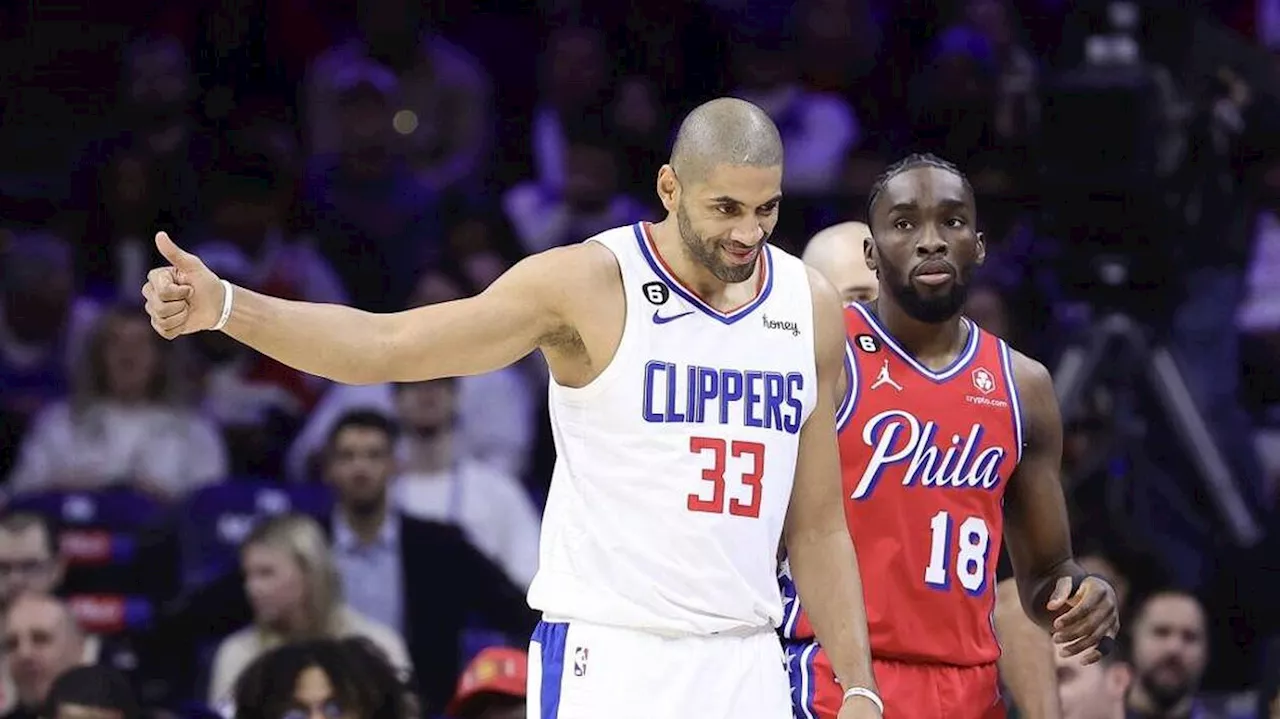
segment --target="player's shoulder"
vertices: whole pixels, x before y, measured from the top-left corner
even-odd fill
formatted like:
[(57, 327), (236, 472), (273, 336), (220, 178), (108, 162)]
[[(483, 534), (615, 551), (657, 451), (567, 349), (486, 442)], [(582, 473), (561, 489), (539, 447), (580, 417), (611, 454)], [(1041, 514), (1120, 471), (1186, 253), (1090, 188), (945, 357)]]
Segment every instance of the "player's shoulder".
[(1009, 352), (1013, 381), (1017, 388), (1019, 402), (1023, 407), (1025, 417), (1033, 424), (1038, 424), (1040, 419), (1057, 415), (1057, 402), (1052, 375), (1045, 365), (1031, 357), (1010, 347)]
[(541, 285), (545, 288), (563, 288), (575, 295), (607, 287), (620, 286), (620, 264), (613, 250), (602, 242), (586, 241), (576, 244), (551, 248), (524, 258), (511, 270), (528, 282)]

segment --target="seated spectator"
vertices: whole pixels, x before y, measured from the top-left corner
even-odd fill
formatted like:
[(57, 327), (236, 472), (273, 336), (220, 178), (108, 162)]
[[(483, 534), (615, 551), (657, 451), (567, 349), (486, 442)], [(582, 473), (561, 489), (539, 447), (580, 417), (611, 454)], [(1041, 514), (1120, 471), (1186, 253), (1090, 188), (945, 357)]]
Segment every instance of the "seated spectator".
[(39, 515), (25, 512), (17, 512), (0, 516), (0, 612), (4, 612), (17, 597), (24, 593), (50, 594), (56, 590), (65, 575), (66, 565), (59, 553), (57, 533), (45, 518)]
[(404, 438), (401, 446), (400, 475), (392, 490), (392, 502), (407, 514), (420, 518), (452, 523), (463, 529), (474, 544), (501, 566), (518, 586), (527, 589), (537, 569), (540, 531), (540, 516), (518, 479), (494, 465), (475, 460), (460, 451), (457, 428), (458, 382), (451, 377), (431, 381), (393, 385), (396, 413)]
[(566, 138), (563, 186), (554, 188), (545, 181), (533, 180), (518, 184), (506, 192), (503, 198), (503, 209), (526, 253), (537, 253), (554, 247), (577, 243), (604, 230), (637, 222), (649, 217), (649, 209), (637, 199), (626, 193), (621, 185), (621, 161), (614, 139), (599, 114), (563, 123)]
[(410, 666), (403, 640), (390, 628), (353, 611), (342, 599), (340, 576), (321, 529), (312, 519), (298, 515), (279, 515), (257, 525), (242, 545), (242, 564), (245, 577), (245, 588), (254, 612), (254, 624), (226, 638), (219, 647), (214, 659), (208, 695), (210, 704), (216, 705), (227, 700), (238, 677), (253, 660), (267, 650), (298, 639), (359, 636), (368, 638), (386, 652), (396, 666), (407, 670)]
[(46, 719), (142, 719), (142, 711), (127, 679), (117, 671), (109, 667), (96, 665), (73, 668), (61, 674), (55, 681), (48, 694), (42, 716)]
[(341, 144), (340, 93), (342, 71), (353, 65), (373, 60), (387, 65), (403, 88), (396, 109), (396, 150), (408, 160), (419, 182), (433, 190), (467, 189), (483, 179), (490, 158), (495, 127), (492, 83), (483, 66), (471, 53), (434, 32), (424, 9), (432, 6), (413, 0), (363, 0), (358, 3), (358, 33), (317, 58), (310, 69), (304, 91), (310, 143), (316, 153), (335, 152)]
[[(534, 438), (534, 399), (527, 373), (521, 367), (508, 367), (496, 371), (457, 379), (457, 439), (463, 454), (496, 467), (504, 473), (518, 477), (526, 470)], [(375, 409), (390, 416), (396, 413), (394, 393), (390, 384), (357, 386), (335, 385), (325, 394), (288, 450), (285, 472), (291, 481), (300, 482), (318, 477), (318, 467), (324, 445), (338, 417), (355, 408)], [(412, 307), (465, 297), (465, 279), (443, 270), (434, 270), (419, 278)], [(406, 442), (402, 442), (397, 454), (403, 459)], [(546, 377), (545, 364), (540, 376)]]
[(394, 75), (385, 67), (366, 62), (346, 66), (334, 78), (342, 140), (337, 154), (316, 154), (308, 163), (302, 191), (302, 209), (315, 234), (320, 251), (334, 264), (355, 307), (377, 313), (402, 309), (421, 270), (430, 265), (440, 248), (439, 197), (418, 182), (403, 156), (396, 153), (393, 123), (401, 89)]
[(3, 649), (4, 661), (12, 675), (16, 691), (17, 705), (4, 719), (27, 719), (39, 716), (55, 679), (69, 669), (86, 663), (86, 638), (66, 605), (50, 595), (24, 594), (11, 603), (4, 618)]
[(69, 390), (74, 361), (98, 310), (92, 302), (75, 298), (72, 249), (66, 241), (49, 234), (25, 234), (13, 236), (0, 236), (0, 388), (0, 473), (12, 467), (13, 451), (32, 418), (42, 409), (63, 398)]
[(1200, 601), (1194, 596), (1178, 589), (1164, 589), (1153, 593), (1135, 604), (1133, 616), (1129, 624), (1132, 640), (1134, 683), (1128, 695), (1127, 706), (1129, 719), (1162, 719), (1166, 717), (1186, 717), (1198, 715), (1197, 698), (1208, 660), (1208, 637), (1205, 614)]
[[(66, 572), (66, 562), (59, 549), (59, 533), (44, 517), (32, 513), (16, 512), (0, 517), (0, 613), (6, 612), (18, 597), (25, 594), (52, 595), (60, 589)], [(0, 663), (0, 717), (13, 710), (17, 700), (17, 693), (8, 663)], [(98, 636), (85, 635), (84, 658), (87, 663), (98, 659), (101, 645)]]
[(1132, 680), (1131, 670), (1118, 648), (1099, 662), (1089, 665), (1082, 664), (1079, 657), (1063, 658), (1059, 652), (1054, 652), (1057, 669), (1058, 687), (1063, 719), (1125, 719), (1125, 696)]
[[(454, 526), (416, 519), (391, 508), (387, 494), (394, 471), (394, 422), (373, 411), (353, 411), (339, 419), (331, 435), (326, 454), (326, 478), (337, 494), (337, 506), (332, 522), (333, 551), (349, 604), (357, 611), (400, 631), (406, 638), (416, 671), (418, 688), (427, 708), (435, 711), (448, 700), (459, 675), (462, 638), (472, 613), (488, 627), (523, 642), (535, 626), (538, 615), (529, 609), (519, 588)], [(430, 557), (431, 571), (425, 572), (410, 562), (412, 557)], [(436, 577), (449, 577), (450, 592), (439, 592)]]
[(214, 424), (182, 405), (175, 346), (162, 341), (135, 306), (121, 307), (104, 314), (89, 337), (71, 400), (52, 405), (39, 415), (23, 443), (9, 486), (14, 493), (56, 490), (98, 489), (123, 483), (166, 499), (176, 499), (225, 475), (227, 466), (226, 450)]
[(524, 650), (505, 647), (494, 647), (482, 651), (468, 666), (458, 683), (457, 691), (447, 710), (448, 715), (453, 719), (523, 719), (526, 715), (526, 689), (528, 656)]
[(292, 643), (265, 653), (248, 666), (235, 685), (232, 714), (238, 719), (278, 719), (297, 716), (342, 719), (407, 719), (414, 715), (412, 699), (396, 669), (377, 648), (364, 641), (323, 639)]

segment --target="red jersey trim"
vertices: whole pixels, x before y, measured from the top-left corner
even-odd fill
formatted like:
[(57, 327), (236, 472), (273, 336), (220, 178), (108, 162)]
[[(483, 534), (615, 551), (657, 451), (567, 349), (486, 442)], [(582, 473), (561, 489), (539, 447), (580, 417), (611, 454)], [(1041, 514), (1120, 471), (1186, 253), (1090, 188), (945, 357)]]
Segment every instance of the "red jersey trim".
[(963, 371), (978, 354), (981, 332), (973, 322), (964, 316), (960, 320), (968, 331), (966, 345), (951, 364), (939, 371), (935, 372), (921, 364), (898, 344), (891, 334), (886, 331), (872, 312), (862, 305), (856, 303), (849, 306), (859, 312), (869, 327), (890, 350), (922, 376), (936, 383), (945, 382)]

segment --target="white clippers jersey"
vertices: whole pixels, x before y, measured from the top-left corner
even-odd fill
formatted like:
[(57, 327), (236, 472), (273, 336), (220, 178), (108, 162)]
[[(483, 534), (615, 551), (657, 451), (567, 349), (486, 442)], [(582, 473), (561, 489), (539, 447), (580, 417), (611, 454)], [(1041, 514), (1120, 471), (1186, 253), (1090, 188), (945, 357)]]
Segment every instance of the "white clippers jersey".
[(777, 549), (793, 483), (800, 431), (815, 403), (816, 383), (811, 292), (803, 262), (779, 249), (766, 247), (757, 295), (751, 302), (727, 314), (711, 308), (678, 282), (657, 254), (645, 223), (606, 231), (591, 239), (612, 250), (620, 266), (626, 302), (625, 329), (613, 360), (594, 381), (581, 389), (550, 384), (549, 402), (557, 459), (542, 528), (539, 570), (530, 588), (529, 603), (550, 621), (581, 621), (674, 635), (700, 635), (777, 626), (782, 610), (776, 579)]

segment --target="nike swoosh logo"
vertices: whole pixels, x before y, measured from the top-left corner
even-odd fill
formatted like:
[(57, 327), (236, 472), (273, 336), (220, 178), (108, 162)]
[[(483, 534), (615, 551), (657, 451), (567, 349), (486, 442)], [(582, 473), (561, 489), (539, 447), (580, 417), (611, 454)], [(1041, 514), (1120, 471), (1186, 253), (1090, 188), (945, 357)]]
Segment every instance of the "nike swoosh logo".
[(694, 312), (690, 311), (666, 317), (660, 316), (659, 311), (655, 310), (652, 319), (653, 323), (659, 325), (668, 323), (680, 318), (693, 314)]

